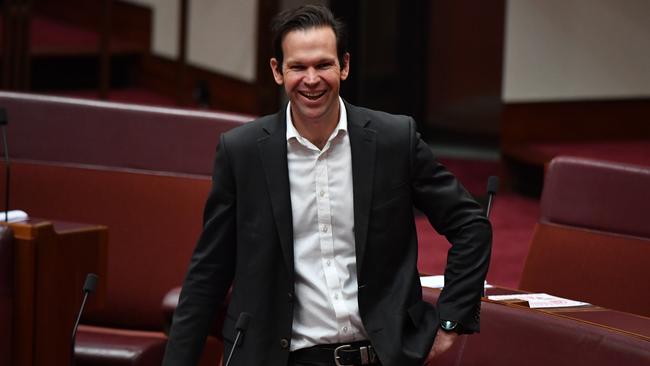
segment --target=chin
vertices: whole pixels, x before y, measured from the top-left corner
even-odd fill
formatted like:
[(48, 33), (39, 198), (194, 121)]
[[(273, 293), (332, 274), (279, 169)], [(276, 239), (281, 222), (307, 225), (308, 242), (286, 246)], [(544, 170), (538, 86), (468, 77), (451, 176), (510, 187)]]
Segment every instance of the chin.
[(311, 108), (303, 106), (302, 105), (299, 109), (300, 114), (303, 118), (313, 120), (317, 119), (322, 118), (326, 115), (326, 108), (322, 107), (316, 108)]

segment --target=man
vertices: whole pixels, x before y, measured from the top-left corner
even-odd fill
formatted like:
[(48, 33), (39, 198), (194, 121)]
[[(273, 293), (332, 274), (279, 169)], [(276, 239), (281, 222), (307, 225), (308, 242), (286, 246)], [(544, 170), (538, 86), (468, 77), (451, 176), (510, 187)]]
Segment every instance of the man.
[[(305, 6), (279, 14), (274, 23), (276, 56), (269, 61), (275, 81), (284, 87), (290, 102), (278, 114), (263, 117), (222, 135), (214, 167), (213, 186), (204, 211), (204, 230), (196, 247), (182, 291), (163, 365), (195, 365), (215, 311), (232, 285), (232, 294), (223, 329), (226, 356), (233, 347), (235, 323), (242, 312), (250, 314), (250, 323), (232, 361), (232, 365), (363, 365), (406, 366), (423, 364), (450, 347), (458, 333), (477, 332), (481, 292), (489, 261), (491, 228), (480, 207), (447, 170), (435, 161), (427, 145), (419, 138), (413, 119), (355, 107), (339, 98), (339, 85), (350, 73), (350, 57), (345, 48), (342, 26), (325, 7)], [(417, 241), (412, 206), (425, 213), (434, 227), (452, 242), (445, 273), (446, 284), (438, 303), (438, 310), (423, 301), (417, 268)]]

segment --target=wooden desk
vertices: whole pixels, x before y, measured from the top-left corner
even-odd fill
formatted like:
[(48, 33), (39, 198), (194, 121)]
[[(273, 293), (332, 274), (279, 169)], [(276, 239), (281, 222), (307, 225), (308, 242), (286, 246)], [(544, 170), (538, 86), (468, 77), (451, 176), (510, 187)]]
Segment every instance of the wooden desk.
[(87, 273), (92, 272), (100, 275), (96, 293), (89, 299), (88, 308), (102, 307), (106, 286), (107, 230), (106, 226), (35, 220), (29, 221), (10, 224), (14, 232), (14, 322), (13, 326), (14, 354), (13, 366), (69, 365), (71, 335), (75, 317), (83, 296), (82, 289)]
[[(444, 353), (435, 365), (494, 366), (524, 364), (530, 366), (571, 366), (650, 365), (650, 340), (648, 332), (650, 328), (650, 319), (642, 316), (614, 311), (595, 306), (547, 309), (533, 309), (526, 306), (500, 301), (493, 301), (484, 297), (481, 314), (481, 332), (470, 336), (461, 336), (449, 352)], [(423, 288), (423, 296), (426, 301), (436, 303), (440, 293), (439, 289)], [(504, 288), (490, 288), (485, 290), (487, 295), (504, 295), (526, 292)]]
[[(650, 341), (650, 318), (639, 315), (609, 309), (592, 305), (587, 306), (560, 308), (530, 309), (551, 315), (582, 322), (588, 323), (619, 332), (624, 333)], [(486, 296), (522, 293), (527, 293), (520, 290), (501, 287), (486, 288)], [(507, 306), (522, 307), (521, 305), (513, 304), (490, 300), (485, 297), (484, 301), (500, 304)]]

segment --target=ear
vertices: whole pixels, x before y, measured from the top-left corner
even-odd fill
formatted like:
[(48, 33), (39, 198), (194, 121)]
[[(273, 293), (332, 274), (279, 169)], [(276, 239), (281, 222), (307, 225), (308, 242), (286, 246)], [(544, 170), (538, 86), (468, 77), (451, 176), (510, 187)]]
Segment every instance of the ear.
[(276, 58), (271, 58), (270, 61), (270, 65), (273, 75), (275, 81), (278, 85), (282, 85), (283, 83), (283, 75), (281, 71), (280, 70), (280, 65), (277, 60)]
[(341, 69), (340, 78), (342, 81), (347, 79), (348, 75), (349, 75), (350, 65), (350, 54), (346, 52), (343, 58), (343, 64)]

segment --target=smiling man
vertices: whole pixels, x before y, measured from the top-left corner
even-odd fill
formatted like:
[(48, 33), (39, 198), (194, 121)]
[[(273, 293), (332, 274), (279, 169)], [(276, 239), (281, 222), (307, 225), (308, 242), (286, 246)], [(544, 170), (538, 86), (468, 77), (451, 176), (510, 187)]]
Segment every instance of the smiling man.
[[(413, 119), (357, 107), (343, 101), (339, 95), (340, 85), (350, 73), (350, 54), (346, 51), (343, 26), (325, 7), (305, 6), (278, 14), (273, 25), (275, 56), (269, 61), (276, 83), (284, 87), (290, 102), (275, 115), (266, 116), (222, 135), (218, 148), (211, 191), (204, 212), (204, 230), (198, 242), (182, 290), (165, 355), (164, 365), (196, 365), (215, 311), (232, 285), (232, 294), (223, 328), (226, 356), (232, 351), (237, 321), (242, 313), (248, 314), (249, 322), (243, 341), (239, 343), (230, 365), (369, 365), (402, 366), (429, 364), (433, 358), (450, 347), (458, 334), (478, 332), (481, 291), (488, 267), (491, 243), (491, 229), (479, 206), (445, 168), (436, 162), (426, 144), (420, 138)], [(417, 241), (413, 210), (414, 206), (424, 213), (437, 231), (446, 236), (452, 245), (448, 253), (445, 283), (437, 308), (423, 301), (417, 268)]]

